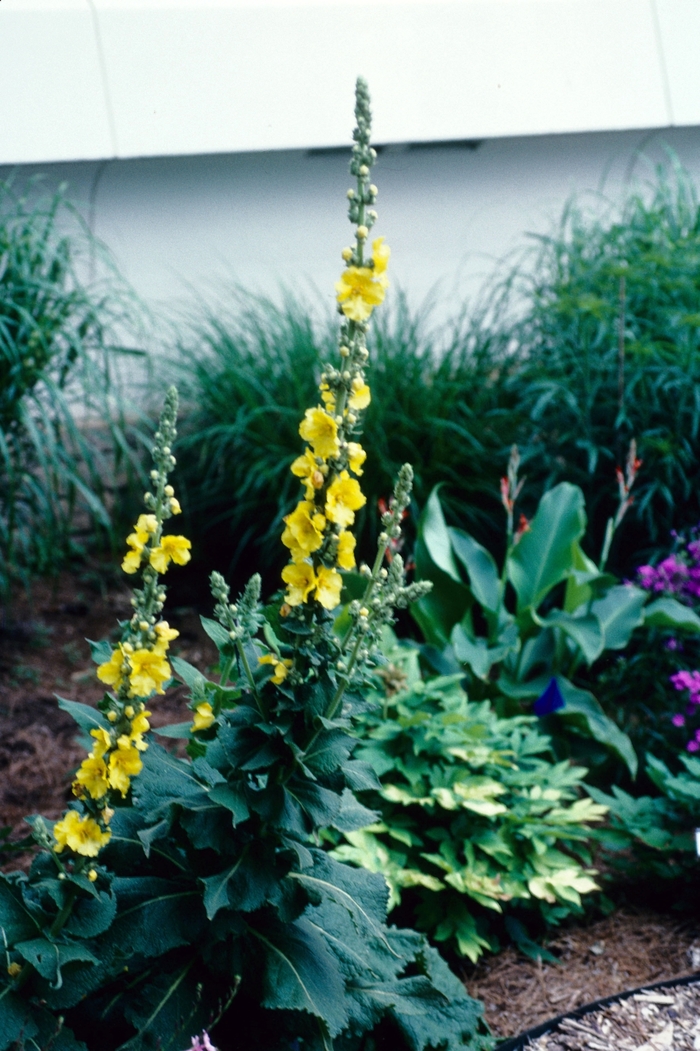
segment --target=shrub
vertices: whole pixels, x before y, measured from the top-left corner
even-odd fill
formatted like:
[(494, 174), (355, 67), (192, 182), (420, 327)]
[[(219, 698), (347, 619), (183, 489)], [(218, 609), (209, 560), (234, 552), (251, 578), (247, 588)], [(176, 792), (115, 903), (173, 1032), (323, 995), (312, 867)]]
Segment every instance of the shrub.
[[(85, 534), (109, 539), (112, 535), (107, 503), (110, 492), (106, 479), (124, 470), (137, 473), (137, 464), (129, 445), (112, 378), (115, 329), (132, 321), (132, 307), (114, 276), (104, 285), (87, 285), (80, 275), (87, 268), (90, 252), (100, 252), (61, 191), (50, 198), (30, 199), (16, 195), (9, 184), (0, 184), (0, 603), (8, 600), (12, 580), (55, 570), (75, 549), (73, 532), (78, 514), (89, 518)], [(96, 415), (101, 428), (93, 428)]]
[[(404, 464), (383, 521), (374, 565), (362, 574), (363, 597), (341, 612), (342, 570), (354, 565), (353, 515), (365, 502), (359, 483), (366, 455), (359, 443), (361, 416), (372, 395), (364, 376), (366, 322), (383, 297), (389, 253), (381, 237), (374, 241), (370, 260), (363, 256), (376, 190), (370, 182), (369, 108), (366, 85), (358, 80), (352, 173), (357, 179), (349, 217), (358, 230), (337, 287), (343, 310), (338, 367), (326, 368), (314, 406), (306, 410), (299, 431), (306, 445), (292, 467), (304, 490), (281, 535), (290, 555), (282, 575), (287, 590), (264, 609), (260, 603), (260, 576), (254, 575), (235, 603), (221, 574), (211, 574), (215, 619), (202, 619), (220, 654), (216, 678), (208, 679), (185, 661), (167, 657), (176, 632), (161, 617), (166, 597), (161, 578), (171, 564), (185, 565), (190, 559), (190, 541), (163, 528), (181, 509), (167, 478), (173, 467), (177, 393), (171, 388), (155, 438), (152, 490), (128, 540), (122, 569), (140, 582), (119, 642), (93, 645), (98, 677), (109, 688), (96, 708), (61, 701), (88, 734), (92, 749), (75, 774), (73, 807), (53, 826), (35, 818), (34, 833), (43, 847), (29, 874), (15, 873), (0, 880), (0, 916), (9, 966), (0, 983), (0, 1051), (22, 1039), (55, 1051), (168, 1051), (188, 1032), (212, 1028), (215, 1041), (285, 1051), (302, 1044), (314, 1051), (359, 1051), (381, 1038), (412, 1051), (491, 1047), (479, 1009), (435, 950), (418, 933), (385, 926), (386, 886), (381, 877), (339, 863), (318, 847), (320, 828), (356, 829), (375, 816), (357, 802), (352, 790), (375, 784), (371, 768), (351, 756), (356, 742), (348, 732), (352, 715), (365, 707), (366, 684), (376, 665), (378, 635), (394, 612), (428, 590), (424, 584), (406, 585), (400, 556), (383, 568), (390, 540), (397, 540), (411, 485), (411, 468)], [(189, 759), (177, 758), (149, 740), (147, 701), (165, 690), (174, 670), (189, 689), (193, 721), (160, 733), (186, 739)]]
[(655, 794), (635, 798), (614, 785), (611, 795), (591, 787), (590, 794), (610, 811), (610, 826), (597, 833), (604, 850), (607, 862), (613, 873), (623, 873), (629, 881), (646, 882), (646, 893), (652, 898), (660, 892), (668, 899), (668, 889), (662, 883), (672, 880), (677, 884), (673, 902), (678, 907), (684, 904), (697, 905), (697, 851), (695, 830), (700, 823), (700, 760), (680, 753), (680, 771), (674, 774), (665, 763), (649, 755), (646, 772)]
[(627, 195), (618, 207), (597, 198), (592, 208), (571, 200), (553, 234), (542, 238), (507, 281), (517, 299), (510, 313), (522, 312), (509, 333), (519, 345), (511, 392), (526, 423), (517, 437), (535, 497), (562, 479), (578, 484), (585, 494), (594, 546), (601, 546), (605, 524), (615, 505), (614, 466), (622, 463), (629, 440), (635, 436), (644, 465), (637, 484), (635, 504), (627, 522), (625, 547), (612, 552), (617, 573), (630, 573), (635, 566), (631, 558), (650, 554), (671, 530), (693, 525), (699, 518), (700, 413), (696, 394), (700, 365), (700, 211), (692, 179), (676, 165), (658, 168), (650, 182)]
[(396, 686), (403, 677), (404, 686), (384, 699), (383, 708), (362, 716), (357, 730), (363, 743), (355, 754), (373, 767), (381, 782), (381, 789), (359, 793), (364, 804), (381, 812), (380, 822), (346, 835), (347, 843), (335, 849), (335, 856), (382, 873), (390, 885), (392, 907), (404, 903), (422, 930), (475, 962), (484, 949), (497, 950), (504, 931), (528, 953), (542, 952), (529, 937), (537, 923), (554, 924), (573, 914), (581, 914), (581, 895), (597, 889), (590, 870), (589, 823), (599, 821), (606, 810), (582, 795), (583, 768), (552, 760), (551, 741), (537, 729), (537, 718), (523, 716), (498, 719), (489, 702), (471, 703), (462, 689), (460, 675), (421, 681), (416, 651), (396, 647), (388, 653)]

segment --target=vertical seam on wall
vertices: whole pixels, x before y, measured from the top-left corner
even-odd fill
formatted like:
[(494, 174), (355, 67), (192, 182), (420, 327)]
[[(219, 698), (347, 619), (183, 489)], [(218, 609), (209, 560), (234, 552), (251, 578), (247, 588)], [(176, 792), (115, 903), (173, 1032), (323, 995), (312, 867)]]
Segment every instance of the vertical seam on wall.
[(667, 63), (664, 49), (660, 22), (657, 5), (657, 0), (650, 0), (651, 11), (658, 56), (662, 80), (664, 98), (668, 117), (669, 125), (675, 125), (671, 89)]
[(94, 0), (87, 0), (91, 14), (100, 70), (110, 138), (114, 158), (119, 156), (116, 124), (109, 86), (109, 81), (106, 60), (101, 36), (98, 12), (95, 7)]

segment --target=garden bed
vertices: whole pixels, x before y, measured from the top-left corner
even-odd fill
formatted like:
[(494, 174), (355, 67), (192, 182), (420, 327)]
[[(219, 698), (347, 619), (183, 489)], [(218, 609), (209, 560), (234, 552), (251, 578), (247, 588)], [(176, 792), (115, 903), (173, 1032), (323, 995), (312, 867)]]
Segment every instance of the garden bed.
[[(119, 583), (108, 583), (97, 568), (62, 574), (55, 583), (36, 581), (30, 594), (17, 593), (12, 627), (0, 631), (0, 826), (12, 826), (14, 838), (25, 834), (24, 814), (38, 811), (53, 819), (61, 814), (69, 796), (70, 772), (82, 758), (82, 749), (75, 744), (75, 722), (57, 707), (55, 693), (88, 703), (97, 699), (99, 691), (85, 638), (104, 638), (129, 612), (130, 591)], [(487, 957), (464, 978), (469, 992), (484, 1002), (487, 1019), (495, 1035), (505, 1038), (600, 997), (692, 972), (700, 964), (700, 926), (668, 914), (621, 910), (588, 926), (570, 926), (548, 945), (562, 964), (537, 964), (509, 948), (496, 957)], [(169, 622), (180, 630), (179, 653), (202, 670), (215, 661), (215, 648), (202, 630), (196, 612), (190, 608), (168, 609)], [(171, 691), (152, 705), (154, 726), (188, 718), (182, 691)], [(19, 859), (13, 859), (7, 867), (16, 867)]]

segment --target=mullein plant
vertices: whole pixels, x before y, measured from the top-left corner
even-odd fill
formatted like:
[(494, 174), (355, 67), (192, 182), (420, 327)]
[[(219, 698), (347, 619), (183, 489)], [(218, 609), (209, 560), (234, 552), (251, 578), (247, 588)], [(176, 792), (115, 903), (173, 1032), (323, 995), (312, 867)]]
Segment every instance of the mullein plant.
[[(201, 621), (220, 652), (216, 678), (211, 679), (166, 649), (175, 634), (161, 617), (165, 595), (158, 574), (189, 556), (188, 542), (162, 532), (163, 522), (179, 509), (165, 476), (170, 467), (176, 401), (171, 393), (157, 438), (154, 490), (129, 540), (123, 568), (144, 578), (134, 597), (134, 613), (116, 647), (95, 646), (99, 675), (112, 689), (97, 709), (61, 701), (96, 742), (76, 775), (76, 806), (50, 832), (47, 822), (33, 822), (48, 851), (36, 857), (29, 875), (14, 873), (0, 880), (0, 927), (9, 966), (0, 990), (0, 1051), (16, 1044), (60, 1051), (177, 1051), (187, 1033), (207, 1031), (219, 1047), (259, 1045), (264, 1051), (369, 1051), (380, 1038), (411, 1051), (491, 1048), (478, 1005), (421, 934), (386, 926), (387, 886), (381, 876), (339, 862), (322, 849), (324, 830), (353, 831), (377, 817), (355, 799), (354, 790), (380, 787), (370, 765), (353, 757), (352, 716), (366, 709), (368, 680), (380, 662), (378, 637), (396, 609), (425, 593), (429, 584), (406, 584), (398, 553), (385, 565), (388, 548), (396, 549), (411, 487), (411, 469), (403, 467), (384, 515), (375, 562), (349, 578), (342, 575), (355, 567), (353, 517), (366, 500), (359, 486), (365, 454), (359, 442), (362, 414), (371, 397), (364, 375), (367, 323), (385, 295), (389, 253), (382, 238), (367, 244), (375, 217), (368, 88), (359, 80), (349, 213), (356, 235), (337, 289), (341, 316), (338, 365), (324, 368), (317, 404), (307, 411), (299, 429), (306, 446), (291, 468), (305, 489), (286, 520), (282, 539), (291, 556), (282, 574), (285, 588), (264, 607), (256, 574), (235, 602), (222, 575), (211, 574), (214, 616)], [(171, 669), (190, 690), (191, 720), (158, 732), (185, 741), (188, 758), (179, 758), (148, 737), (148, 703), (166, 688)], [(353, 584), (357, 597), (347, 602), (343, 583)]]

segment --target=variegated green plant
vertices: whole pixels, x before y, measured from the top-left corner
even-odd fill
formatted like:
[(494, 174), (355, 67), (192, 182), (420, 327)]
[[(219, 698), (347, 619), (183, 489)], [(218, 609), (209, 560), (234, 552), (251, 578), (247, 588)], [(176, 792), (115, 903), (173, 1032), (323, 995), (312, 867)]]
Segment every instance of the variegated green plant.
[(503, 932), (535, 953), (530, 935), (544, 924), (554, 924), (581, 910), (581, 895), (597, 890), (587, 844), (590, 823), (599, 821), (607, 810), (582, 794), (583, 768), (551, 760), (551, 741), (538, 730), (534, 717), (497, 718), (489, 702), (470, 703), (457, 675), (421, 682), (415, 650), (396, 647), (389, 654), (403, 687), (386, 700), (382, 711), (363, 716), (363, 743), (356, 754), (371, 763), (380, 779), (382, 790), (360, 793), (364, 803), (381, 812), (381, 820), (361, 830), (347, 833), (335, 855), (384, 874), (390, 888), (392, 905), (413, 905), (418, 925), (439, 942), (445, 942), (475, 962), (485, 949), (495, 949)]

